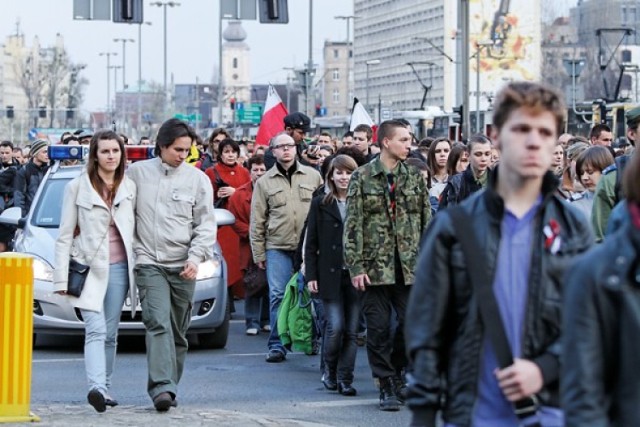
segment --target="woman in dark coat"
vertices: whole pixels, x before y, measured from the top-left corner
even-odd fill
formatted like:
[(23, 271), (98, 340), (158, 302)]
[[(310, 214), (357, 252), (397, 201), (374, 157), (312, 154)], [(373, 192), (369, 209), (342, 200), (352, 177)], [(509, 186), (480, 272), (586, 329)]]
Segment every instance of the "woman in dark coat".
[(336, 390), (344, 396), (355, 396), (357, 392), (352, 385), (357, 348), (356, 335), (360, 311), (360, 296), (351, 284), (350, 276), (343, 259), (343, 224), (345, 219), (347, 190), (350, 178), (357, 165), (351, 157), (344, 155), (339, 155), (332, 159), (325, 179), (326, 193), (316, 196), (312, 201), (308, 217), (306, 241), (304, 253), (305, 271), (309, 290), (322, 300), (326, 322), (323, 353), (323, 358), (325, 367), (322, 379), (323, 385), (329, 390)]

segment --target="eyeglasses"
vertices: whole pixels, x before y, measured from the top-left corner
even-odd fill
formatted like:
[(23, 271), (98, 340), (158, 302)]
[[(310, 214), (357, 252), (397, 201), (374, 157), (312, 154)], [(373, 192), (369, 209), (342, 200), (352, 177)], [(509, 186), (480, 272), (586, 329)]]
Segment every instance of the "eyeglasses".
[(295, 144), (279, 144), (281, 145), (274, 146), (273, 149), (281, 149), (286, 150), (293, 149), (295, 148)]

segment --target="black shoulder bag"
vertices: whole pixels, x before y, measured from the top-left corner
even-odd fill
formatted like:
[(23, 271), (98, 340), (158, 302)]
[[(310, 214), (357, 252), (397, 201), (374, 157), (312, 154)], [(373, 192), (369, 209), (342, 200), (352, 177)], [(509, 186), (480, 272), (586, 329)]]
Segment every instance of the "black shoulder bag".
[[(501, 369), (511, 366), (514, 360), (502, 321), (490, 278), (487, 274), (487, 269), (483, 267), (480, 254), (483, 253), (475, 237), (474, 231), (471, 226), (471, 222), (461, 207), (457, 206), (448, 210), (452, 219), (457, 240), (460, 244), (466, 261), (468, 274), (473, 288), (475, 289), (482, 323), (492, 345), (498, 362)], [(537, 414), (539, 403), (535, 395), (513, 403), (514, 412), (521, 421)], [(539, 422), (527, 423), (527, 427), (541, 427)]]
[[(109, 224), (107, 230), (100, 242), (96, 251), (88, 263), (89, 265), (82, 264), (71, 258), (69, 260), (68, 274), (67, 289), (66, 294), (76, 297), (80, 297), (87, 277), (90, 269), (90, 265), (97, 253), (104, 240), (109, 233)], [(77, 235), (74, 230), (74, 239), (79, 235), (80, 231), (78, 226), (76, 226)]]

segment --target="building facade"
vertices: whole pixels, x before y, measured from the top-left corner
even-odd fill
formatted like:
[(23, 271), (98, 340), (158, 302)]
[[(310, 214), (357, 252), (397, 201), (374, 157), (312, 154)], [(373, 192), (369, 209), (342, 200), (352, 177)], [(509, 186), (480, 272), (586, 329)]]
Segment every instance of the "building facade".
[(325, 109), (322, 116), (330, 118), (333, 117), (344, 117), (349, 116), (352, 104), (353, 96), (350, 77), (353, 67), (351, 63), (353, 50), (350, 42), (344, 42), (325, 41), (323, 51), (324, 73), (322, 80), (322, 101), (316, 104)]

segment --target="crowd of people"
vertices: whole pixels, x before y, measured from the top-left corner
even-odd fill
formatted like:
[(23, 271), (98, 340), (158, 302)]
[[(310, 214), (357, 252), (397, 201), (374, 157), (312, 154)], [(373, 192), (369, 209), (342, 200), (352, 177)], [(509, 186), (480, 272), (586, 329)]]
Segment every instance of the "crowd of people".
[[(125, 296), (139, 294), (147, 334), (149, 394), (158, 412), (176, 405), (177, 386), (184, 368), (190, 303), (199, 263), (210, 256), (217, 236), (227, 263), (230, 300), (245, 298), (246, 336), (268, 333), (266, 363), (285, 363), (289, 351), (278, 330), (278, 313), (291, 277), (301, 273), (313, 300), (314, 336), (321, 359), (320, 381), (326, 389), (344, 396), (356, 396), (354, 369), (360, 338), (366, 333), (366, 351), (372, 377), (379, 387), (379, 409), (394, 412), (406, 403), (413, 413), (412, 426), (436, 426), (439, 412), (446, 427), (481, 426), (539, 426), (636, 425), (640, 420), (635, 406), (640, 389), (634, 373), (635, 339), (640, 312), (634, 290), (640, 277), (637, 252), (640, 247), (640, 158), (632, 153), (640, 124), (640, 106), (626, 112), (626, 140), (613, 143), (612, 130), (603, 124), (594, 126), (588, 138), (563, 133), (566, 110), (562, 97), (554, 90), (538, 83), (508, 83), (495, 98), (491, 134), (470, 136), (462, 143), (443, 138), (416, 140), (408, 121), (387, 119), (375, 129), (361, 124), (338, 140), (325, 132), (308, 141), (312, 121), (300, 112), (285, 116), (284, 130), (272, 138), (268, 147), (233, 140), (225, 129), (215, 129), (205, 142), (187, 125), (173, 118), (162, 125), (155, 141), (156, 159), (131, 164), (125, 173), (124, 137), (108, 130), (88, 136), (90, 148), (86, 172), (68, 184), (56, 252), (56, 291), (65, 295), (69, 260), (78, 257), (92, 266), (83, 295), (72, 301), (86, 319), (85, 355), (90, 402), (99, 412), (118, 403), (109, 395), (119, 314)], [(0, 207), (19, 206), (25, 215), (48, 164), (46, 140), (32, 143), (26, 166), (9, 141), (0, 143)], [(229, 209), (237, 219), (233, 226), (216, 230), (213, 207)], [(266, 277), (266, 288), (246, 293), (246, 274), (258, 270)], [(156, 225), (185, 232), (157, 239)], [(82, 135), (66, 135), (62, 144), (84, 144)], [(2, 233), (5, 251), (10, 243), (10, 230)]]

